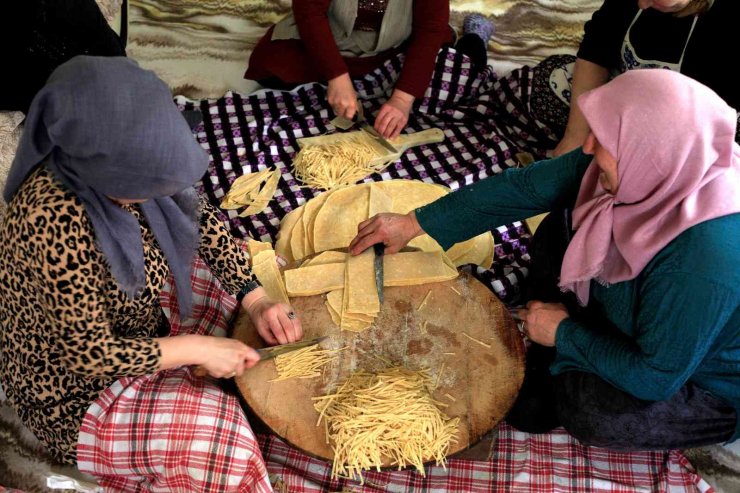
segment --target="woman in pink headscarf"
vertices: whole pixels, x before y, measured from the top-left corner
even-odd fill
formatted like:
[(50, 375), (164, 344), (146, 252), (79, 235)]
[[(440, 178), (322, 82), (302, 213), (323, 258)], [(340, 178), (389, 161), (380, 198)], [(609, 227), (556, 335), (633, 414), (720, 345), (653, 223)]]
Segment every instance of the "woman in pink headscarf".
[(534, 237), (527, 308), (521, 311), (526, 333), (535, 344), (530, 348), (524, 386), (507, 421), (526, 432), (545, 432), (560, 424), (586, 444), (625, 450), (681, 448), (738, 439), (740, 432), (737, 416), (740, 404), (740, 149), (735, 142), (736, 114), (718, 95), (698, 82), (671, 71), (646, 69), (627, 73), (580, 97), (578, 103), (592, 130), (584, 146), (563, 156), (489, 178), (405, 215), (381, 214), (361, 224), (351, 248), (354, 255), (375, 243), (384, 242), (388, 253), (396, 252), (417, 235), (428, 232), (444, 248), (496, 226), (552, 210)]

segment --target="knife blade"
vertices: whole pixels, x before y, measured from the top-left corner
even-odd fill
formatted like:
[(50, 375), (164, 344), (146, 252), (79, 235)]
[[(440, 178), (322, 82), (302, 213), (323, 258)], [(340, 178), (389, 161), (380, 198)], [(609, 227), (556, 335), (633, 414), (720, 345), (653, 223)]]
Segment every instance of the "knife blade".
[(398, 153), (398, 150), (390, 143), (379, 133), (375, 130), (373, 126), (369, 124), (365, 117), (362, 105), (358, 99), (358, 109), (356, 114), (357, 122), (358, 126), (359, 124), (360, 129), (368, 133), (380, 143), (384, 147), (390, 152), (394, 154)]
[[(315, 345), (325, 340), (329, 336), (322, 336), (315, 339), (286, 344), (282, 345), (256, 349), (256, 350), (260, 355), (260, 361), (264, 361), (272, 359), (282, 354), (285, 354), (296, 350)], [(204, 367), (199, 365), (194, 369), (194, 375), (198, 377), (205, 377), (208, 373)]]
[(272, 359), (280, 355), (284, 354), (308, 347), (318, 344), (329, 337), (327, 336), (323, 336), (314, 339), (292, 343), (282, 345), (256, 349), (256, 350), (260, 355), (262, 361)]
[(383, 268), (383, 261), (385, 246), (383, 243), (377, 243), (373, 245), (375, 255), (374, 260), (374, 266), (375, 280), (379, 303), (383, 304), (384, 300), (383, 287), (384, 280), (383, 275), (384, 275)]

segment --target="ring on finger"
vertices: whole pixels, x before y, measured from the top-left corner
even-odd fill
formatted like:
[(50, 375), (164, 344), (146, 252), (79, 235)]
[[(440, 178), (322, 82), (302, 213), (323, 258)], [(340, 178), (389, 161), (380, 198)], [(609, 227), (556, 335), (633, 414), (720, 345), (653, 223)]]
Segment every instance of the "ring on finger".
[(296, 319), (296, 315), (295, 312), (291, 311), (287, 314), (288, 319), (292, 320)]

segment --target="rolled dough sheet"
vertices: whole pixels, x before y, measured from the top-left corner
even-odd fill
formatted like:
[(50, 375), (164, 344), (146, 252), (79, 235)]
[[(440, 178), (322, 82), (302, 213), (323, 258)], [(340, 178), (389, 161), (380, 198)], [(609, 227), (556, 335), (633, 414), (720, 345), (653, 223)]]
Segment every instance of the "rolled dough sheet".
[(258, 253), (253, 259), (252, 271), (260, 282), (268, 295), (273, 300), (282, 303), (289, 304), (288, 295), (285, 288), (282, 277), (276, 263), (275, 251), (271, 250), (265, 250)]
[[(421, 284), (444, 281), (456, 278), (458, 273), (456, 268), (443, 252), (403, 252), (384, 256), (384, 286), (400, 286)], [(335, 262), (317, 265), (311, 265), (285, 271), (285, 285), (289, 296), (309, 296), (328, 292), (344, 288), (345, 280), (345, 262)], [(372, 279), (374, 289), (374, 273)]]
[(356, 256), (349, 256), (346, 263), (345, 286), (344, 285), (346, 302), (343, 312), (367, 314), (376, 314), (380, 309), (379, 301), (374, 272), (374, 259), (375, 255), (373, 249), (367, 249), (366, 251)]
[(290, 241), (293, 229), (301, 218), (305, 208), (301, 206), (291, 211), (282, 218), (278, 235), (275, 247), (275, 251), (289, 262), (296, 260), (292, 255), (290, 247)]
[(329, 250), (321, 253), (314, 257), (305, 261), (301, 266), (302, 267), (320, 265), (332, 263), (343, 263), (347, 261), (348, 253), (333, 250)]
[(286, 289), (289, 296), (310, 296), (344, 288), (345, 266), (345, 262), (328, 264), (314, 265), (284, 271)]
[(316, 216), (314, 226), (314, 246), (315, 252), (319, 252), (341, 248), (346, 248), (357, 233), (357, 225), (368, 217), (369, 195), (369, 187), (361, 185), (348, 187), (336, 190), (328, 197)]

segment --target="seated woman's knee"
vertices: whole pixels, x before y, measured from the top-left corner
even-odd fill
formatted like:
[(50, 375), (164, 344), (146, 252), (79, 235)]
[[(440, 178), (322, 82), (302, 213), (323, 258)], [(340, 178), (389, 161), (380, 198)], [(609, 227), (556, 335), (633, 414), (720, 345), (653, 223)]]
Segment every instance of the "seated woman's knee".
[(557, 376), (555, 380), (555, 390), (557, 397), (556, 413), (561, 424), (567, 431), (584, 445), (607, 447), (617, 449), (621, 448), (619, 444), (627, 436), (640, 433), (640, 414), (634, 399), (618, 391), (598, 376), (583, 372), (568, 372)]

